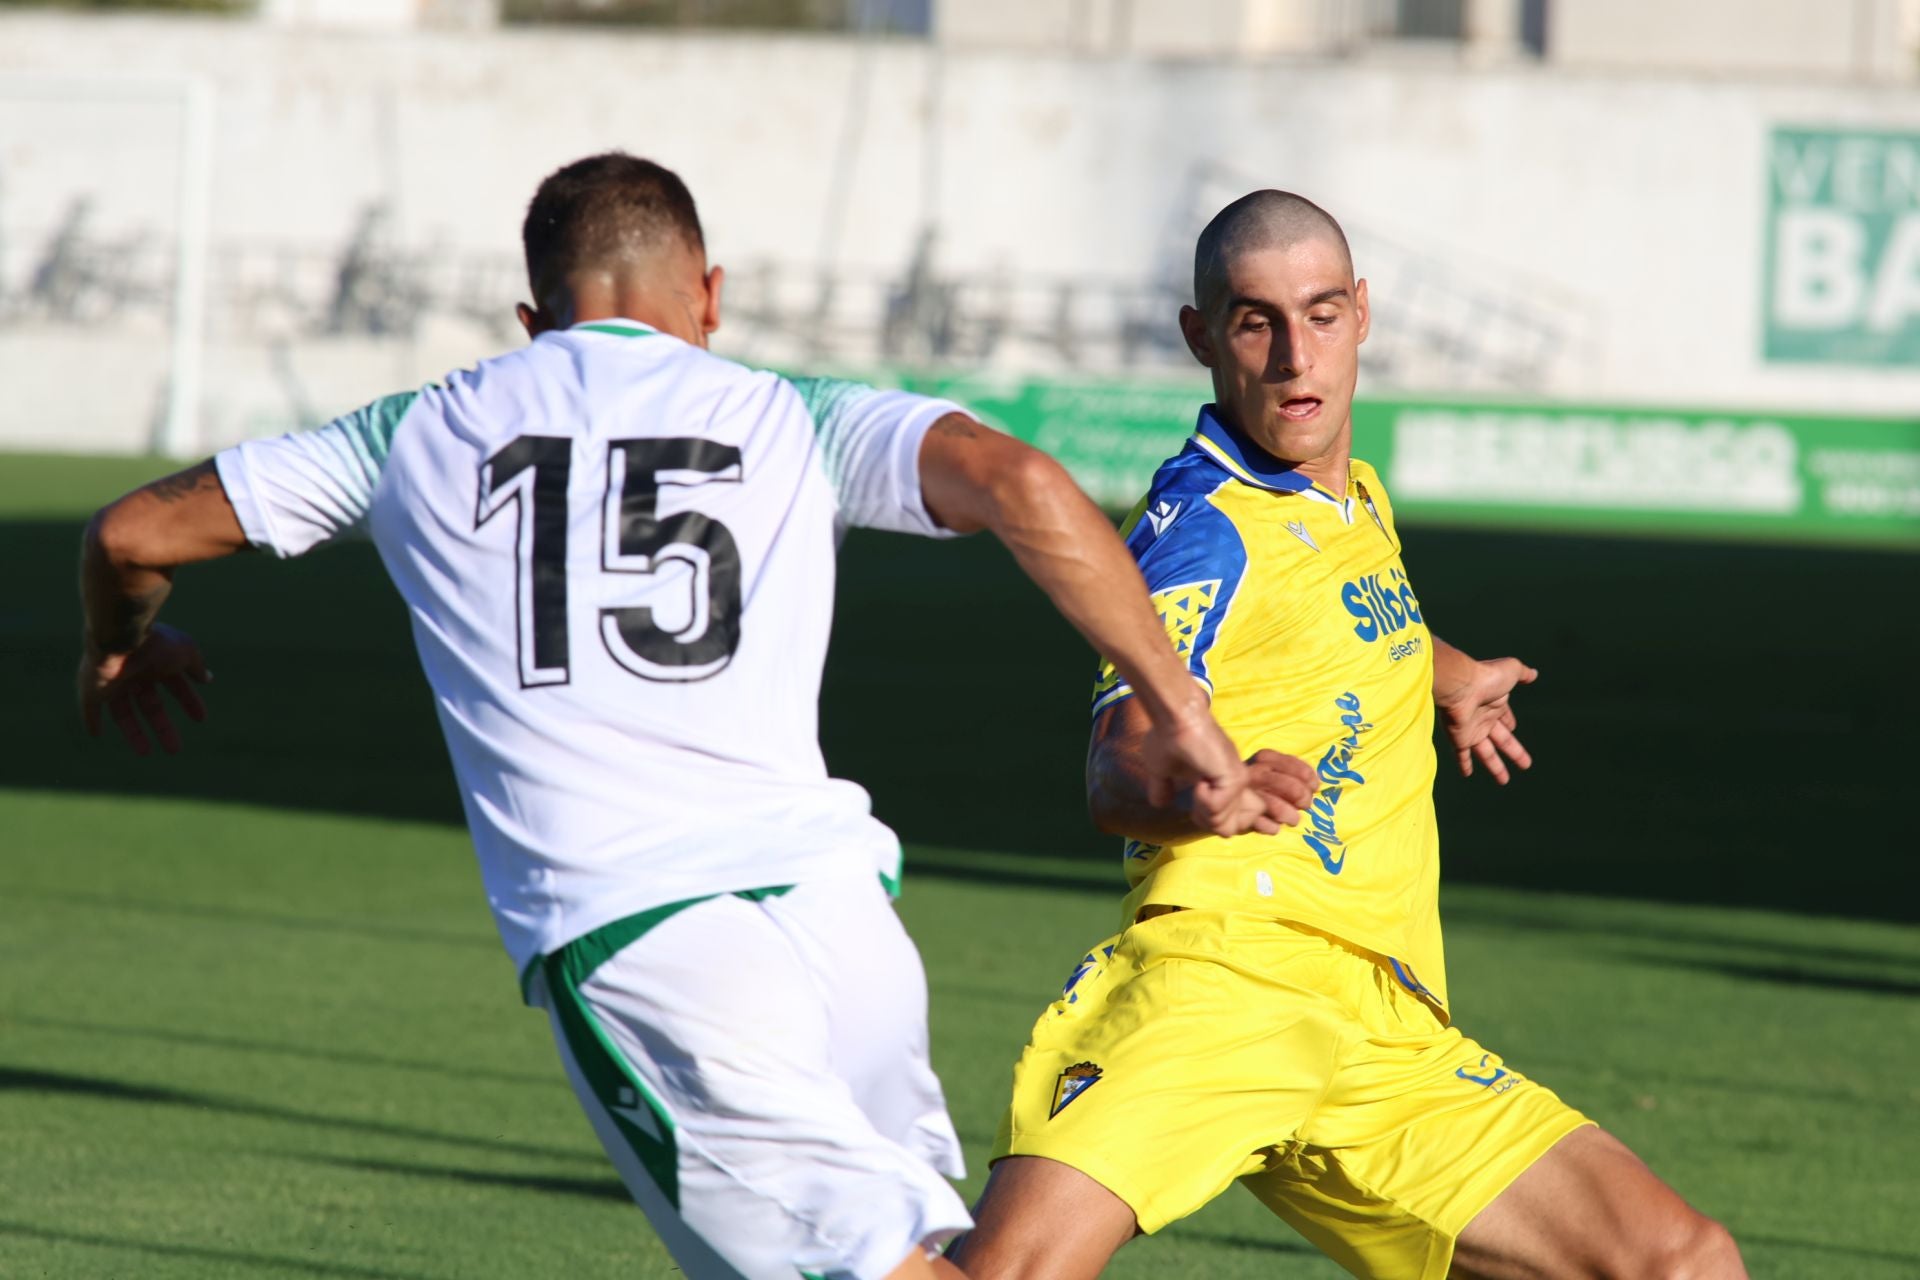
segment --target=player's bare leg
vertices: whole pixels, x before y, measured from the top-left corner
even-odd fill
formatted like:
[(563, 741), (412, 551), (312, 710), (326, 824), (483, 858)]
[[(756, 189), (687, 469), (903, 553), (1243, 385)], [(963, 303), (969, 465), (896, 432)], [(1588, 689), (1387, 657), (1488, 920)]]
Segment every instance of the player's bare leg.
[(1450, 1275), (1465, 1280), (1552, 1280), (1559, 1277), (1602, 1277), (1608, 1280), (1745, 1280), (1747, 1273), (1732, 1237), (1720, 1224), (1693, 1209), (1614, 1136), (1586, 1126), (1561, 1139), (1471, 1222), (1458, 1241)]
[(972, 1280), (1094, 1280), (1121, 1246), (1139, 1232), (1132, 1209), (1116, 1195), (1089, 1176), (1065, 1164), (1041, 1157), (1011, 1156), (996, 1163), (975, 1213), (976, 1227), (964, 1237), (951, 1255)]

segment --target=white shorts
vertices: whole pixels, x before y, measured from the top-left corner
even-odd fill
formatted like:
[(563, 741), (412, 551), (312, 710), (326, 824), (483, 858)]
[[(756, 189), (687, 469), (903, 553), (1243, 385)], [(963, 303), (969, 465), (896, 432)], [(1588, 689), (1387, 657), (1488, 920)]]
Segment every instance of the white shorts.
[(928, 1056), (925, 979), (919, 956), (876, 878), (863, 877), (673, 904), (605, 926), (540, 961), (530, 988), (531, 1001), (547, 1010), (573, 1088), (626, 1185), (687, 1277), (756, 1280), (880, 1280), (918, 1248), (931, 1248), (971, 1227), (970, 1215), (946, 1177), (963, 1177), (962, 1153)]

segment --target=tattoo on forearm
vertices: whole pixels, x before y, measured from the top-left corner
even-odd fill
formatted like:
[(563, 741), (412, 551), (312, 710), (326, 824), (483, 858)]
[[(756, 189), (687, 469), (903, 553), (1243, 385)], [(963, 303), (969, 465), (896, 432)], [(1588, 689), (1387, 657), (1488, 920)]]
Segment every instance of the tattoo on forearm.
[(210, 459), (194, 466), (152, 482), (145, 487), (145, 492), (161, 502), (170, 504), (183, 500), (199, 490), (220, 487), (220, 482), (214, 462)]

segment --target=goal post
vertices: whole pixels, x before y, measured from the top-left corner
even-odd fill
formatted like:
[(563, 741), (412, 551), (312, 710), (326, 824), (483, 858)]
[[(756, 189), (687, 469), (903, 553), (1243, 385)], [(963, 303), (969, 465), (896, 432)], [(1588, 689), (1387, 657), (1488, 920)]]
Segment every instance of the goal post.
[(0, 407), (0, 449), (193, 455), (201, 450), (217, 92), (212, 80), (194, 75), (120, 75), (56, 72), (0, 72), (0, 357), (10, 369), (11, 396)]

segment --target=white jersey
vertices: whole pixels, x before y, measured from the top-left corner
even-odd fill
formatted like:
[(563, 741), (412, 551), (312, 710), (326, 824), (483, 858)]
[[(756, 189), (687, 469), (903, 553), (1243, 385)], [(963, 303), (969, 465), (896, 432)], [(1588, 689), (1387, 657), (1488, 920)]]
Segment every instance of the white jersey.
[(249, 541), (287, 557), (359, 528), (369, 532), (404, 600), (450, 751), (489, 900), (517, 968), (609, 922), (671, 902), (862, 872), (898, 874), (899, 844), (858, 785), (829, 778), (817, 740), (817, 703), (832, 614), (837, 536), (847, 525), (940, 535), (919, 493), (918, 454), (923, 434), (954, 404), (835, 380), (791, 380), (740, 366), (637, 324), (620, 320), (558, 331), (418, 392), (386, 398), (314, 431), (243, 444), (217, 455), (218, 472)]

